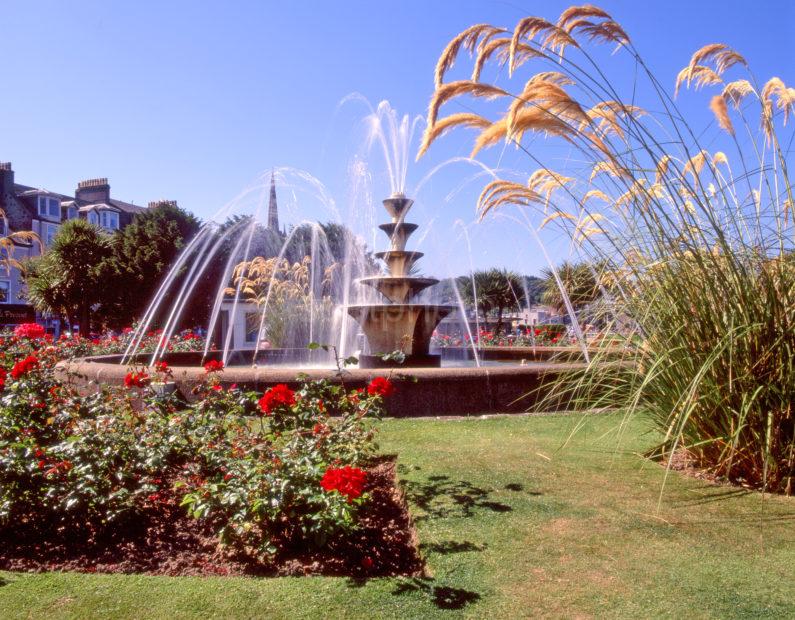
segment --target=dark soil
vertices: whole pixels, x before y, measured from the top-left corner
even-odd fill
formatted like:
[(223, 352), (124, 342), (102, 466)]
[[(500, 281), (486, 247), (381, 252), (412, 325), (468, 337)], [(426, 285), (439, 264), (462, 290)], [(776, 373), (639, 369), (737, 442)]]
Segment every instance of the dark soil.
[(188, 517), (175, 501), (162, 504), (159, 508), (113, 530), (98, 533), (85, 526), (35, 528), (22, 526), (0, 530), (0, 569), (12, 571), (63, 571), (114, 573), (141, 573), (157, 575), (334, 575), (360, 577), (375, 576), (418, 576), (423, 574), (423, 564), (417, 550), (417, 540), (404, 497), (397, 485), (394, 460), (384, 459), (369, 466), (366, 490), (372, 497), (360, 512), (360, 527), (349, 537), (329, 541), (322, 549), (281, 551), (272, 558), (253, 558), (220, 545), (210, 524)]

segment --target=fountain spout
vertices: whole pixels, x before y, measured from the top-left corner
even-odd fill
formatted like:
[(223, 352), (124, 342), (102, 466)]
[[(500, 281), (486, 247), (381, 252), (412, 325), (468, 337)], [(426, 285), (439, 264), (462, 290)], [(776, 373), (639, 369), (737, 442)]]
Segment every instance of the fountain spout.
[[(359, 322), (370, 346), (370, 354), (360, 355), (359, 364), (361, 368), (373, 368), (399, 366), (420, 367), (439, 367), (441, 356), (429, 354), (431, 336), (439, 322), (453, 310), (452, 306), (412, 303), (412, 299), (422, 290), (437, 283), (436, 279), (408, 275), (423, 253), (406, 251), (406, 243), (411, 234), (418, 228), (417, 224), (405, 222), (405, 217), (414, 202), (400, 193), (382, 201), (385, 209), (391, 218), (391, 222), (378, 226), (391, 238), (390, 250), (375, 255), (386, 263), (388, 275), (361, 278), (357, 282), (373, 287), (387, 299), (389, 303), (349, 306), (348, 313)], [(400, 351), (406, 358), (400, 363), (391, 358), (385, 361), (384, 355)]]

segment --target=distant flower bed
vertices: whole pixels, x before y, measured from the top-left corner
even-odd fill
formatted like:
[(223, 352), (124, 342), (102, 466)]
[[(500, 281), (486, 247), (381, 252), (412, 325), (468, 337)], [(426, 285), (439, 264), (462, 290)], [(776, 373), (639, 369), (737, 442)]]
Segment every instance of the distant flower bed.
[(518, 333), (498, 334), (492, 331), (482, 330), (478, 333), (474, 333), (470, 339), (469, 334), (445, 335), (434, 334), (432, 338), (432, 346), (443, 348), (448, 347), (471, 347), (474, 342), (474, 346), (511, 346), (522, 347), (545, 346), (559, 346), (576, 344), (576, 340), (566, 336), (566, 325), (550, 324), (524, 329)]
[[(385, 398), (395, 390), (389, 378), (377, 378), (365, 389), (353, 390), (321, 381), (304, 383), (298, 390), (281, 384), (261, 394), (221, 385), (223, 363), (207, 364), (204, 381), (194, 389), (196, 401), (189, 404), (161, 387), (170, 380), (171, 368), (163, 361), (150, 368), (130, 368), (123, 388), (106, 387), (91, 396), (81, 396), (54, 378), (54, 365), (69, 356), (122, 351), (123, 338), (63, 339), (57, 341), (29, 327), (2, 339), (0, 349), (0, 531), (27, 523), (48, 530), (105, 533), (162, 510), (180, 510), (207, 525), (222, 543), (239, 554), (266, 559), (292, 546), (317, 547), (356, 528), (359, 509), (368, 502), (366, 462), (374, 455), (373, 432), (365, 418), (381, 416)], [(189, 346), (193, 339), (182, 337), (173, 346)]]

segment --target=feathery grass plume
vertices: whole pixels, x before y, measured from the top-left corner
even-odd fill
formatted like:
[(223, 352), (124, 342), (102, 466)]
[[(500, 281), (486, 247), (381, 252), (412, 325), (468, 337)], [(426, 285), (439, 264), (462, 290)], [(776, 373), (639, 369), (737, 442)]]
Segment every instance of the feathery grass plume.
[(519, 21), (516, 26), (512, 35), (509, 53), (509, 75), (512, 75), (517, 66), (516, 63), (517, 52), (521, 39), (526, 37), (531, 42), (538, 34), (550, 32), (556, 28), (554, 24), (540, 17), (527, 17)]
[(525, 108), (518, 112), (512, 127), (510, 137), (508, 134), (507, 117), (503, 117), (484, 129), (477, 138), (470, 157), (474, 158), (482, 149), (493, 145), (504, 139), (509, 140), (521, 141), (524, 134), (528, 131), (543, 132), (549, 135), (555, 135), (571, 141), (574, 131), (570, 125), (549, 112), (539, 108)]
[(720, 127), (731, 135), (735, 134), (734, 128), (728, 113), (728, 107), (723, 96), (719, 95), (712, 96), (710, 103), (710, 108), (715, 116)]
[(557, 72), (546, 72), (533, 76), (526, 84), (521, 94), (512, 101), (507, 116), (507, 126), (508, 134), (512, 133), (516, 118), (519, 112), (528, 105), (533, 105), (564, 122), (580, 124), (588, 121), (588, 118), (578, 103), (574, 101), (561, 85), (573, 83), (570, 79)]
[(688, 173), (692, 174), (695, 182), (697, 181), (697, 177), (700, 175), (705, 163), (710, 160), (709, 153), (705, 150), (701, 150), (686, 161), (685, 165), (682, 171), (682, 176), (685, 177)]
[(696, 65), (703, 64), (710, 62), (715, 66), (715, 71), (718, 75), (722, 75), (727, 69), (737, 64), (747, 65), (746, 60), (739, 54), (724, 44), (720, 43), (712, 43), (704, 46), (695, 52), (691, 57), (689, 65), (690, 73), (692, 74)]
[(437, 88), (429, 105), (427, 125), (431, 126), (435, 124), (440, 107), (445, 103), (454, 98), (465, 94), (475, 97), (482, 97), (488, 99), (494, 99), (501, 96), (507, 96), (507, 92), (502, 89), (492, 85), (468, 80), (461, 80), (443, 84)]
[[(623, 139), (626, 133), (618, 120), (622, 118), (638, 118), (648, 113), (645, 110), (636, 105), (625, 105), (616, 101), (609, 100), (607, 101), (600, 101), (590, 108), (586, 113), (591, 125), (595, 126), (596, 134), (600, 137), (604, 137), (613, 134)], [(583, 122), (580, 126), (580, 131), (584, 130), (589, 123)]]
[(795, 103), (795, 89), (786, 87), (783, 81), (777, 77), (772, 77), (764, 84), (761, 94), (761, 99), (763, 106), (763, 122), (768, 122), (772, 124), (773, 110), (773, 99), (776, 98), (776, 106), (783, 114), (783, 123), (785, 126)]
[(750, 94), (755, 93), (754, 89), (748, 80), (740, 79), (726, 84), (722, 92), (722, 96), (726, 99), (731, 102), (735, 109), (739, 109), (742, 100)]
[(558, 18), (557, 25), (562, 28), (568, 30), (571, 22), (577, 20), (585, 18), (594, 17), (612, 20), (612, 17), (602, 9), (593, 5), (587, 4), (586, 5), (572, 6), (564, 10)]
[(698, 90), (705, 86), (719, 84), (723, 82), (722, 78), (711, 68), (703, 65), (697, 65), (694, 67), (686, 67), (681, 70), (677, 76), (675, 86), (674, 99), (678, 96), (679, 91), (683, 81), (689, 89), (691, 83), (695, 82), (695, 90)]
[(427, 123), (418, 153), (417, 160), (421, 157), (435, 140), (452, 128), (461, 126), (466, 127), (471, 127), (483, 129), (491, 125), (491, 121), (479, 115), (472, 113), (456, 113), (438, 120), (432, 125)]
[(620, 166), (615, 160), (604, 160), (602, 161), (598, 161), (593, 165), (589, 181), (593, 181), (595, 177), (602, 173), (606, 173), (615, 178), (622, 178), (631, 179), (632, 177), (629, 171)]
[(729, 167), (729, 162), (727, 157), (725, 153), (721, 151), (717, 151), (713, 156), (712, 161), (712, 165), (715, 169), (719, 164), (723, 164)]
[(434, 78), (436, 88), (442, 85), (445, 73), (453, 66), (462, 47), (473, 53), (479, 39), (483, 39), (487, 41), (498, 34), (506, 32), (504, 29), (495, 27), (488, 24), (478, 24), (465, 30), (455, 37), (447, 46), (442, 53), (437, 63)]
[(571, 221), (576, 221), (576, 217), (569, 213), (561, 211), (555, 211), (543, 219), (540, 224), (538, 230), (542, 230), (546, 225), (555, 220), (559, 218), (564, 218)]
[(541, 196), (536, 192), (521, 184), (509, 181), (497, 179), (486, 185), (480, 195), (477, 201), (477, 209), (481, 220), (490, 211), (504, 204), (517, 204), (526, 206), (532, 203), (541, 201)]
[[(472, 81), (479, 81), (483, 67), (488, 60), (497, 52), (503, 51), (509, 48), (511, 39), (506, 37), (497, 38), (489, 40), (486, 44), (478, 47), (478, 51), (471, 78)], [(507, 56), (505, 53), (501, 58), (498, 53), (498, 58), (502, 59), (500, 64), (504, 64), (507, 60)]]
[(592, 189), (585, 193), (581, 199), (580, 203), (584, 204), (588, 201), (593, 198), (597, 198), (607, 203), (612, 202), (612, 199), (600, 190), (596, 189)]
[(553, 192), (564, 187), (568, 184), (573, 182), (574, 178), (561, 175), (547, 169), (539, 169), (534, 172), (528, 180), (527, 187), (544, 197), (543, 208), (546, 213)]

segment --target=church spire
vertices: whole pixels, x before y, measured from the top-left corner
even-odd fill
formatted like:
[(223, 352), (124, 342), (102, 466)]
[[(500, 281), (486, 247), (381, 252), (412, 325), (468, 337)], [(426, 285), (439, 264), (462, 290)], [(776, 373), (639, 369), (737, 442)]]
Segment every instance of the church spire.
[(268, 214), (268, 221), (267, 228), (278, 231), (279, 230), (278, 211), (275, 183), (274, 171), (272, 170), (269, 201)]

